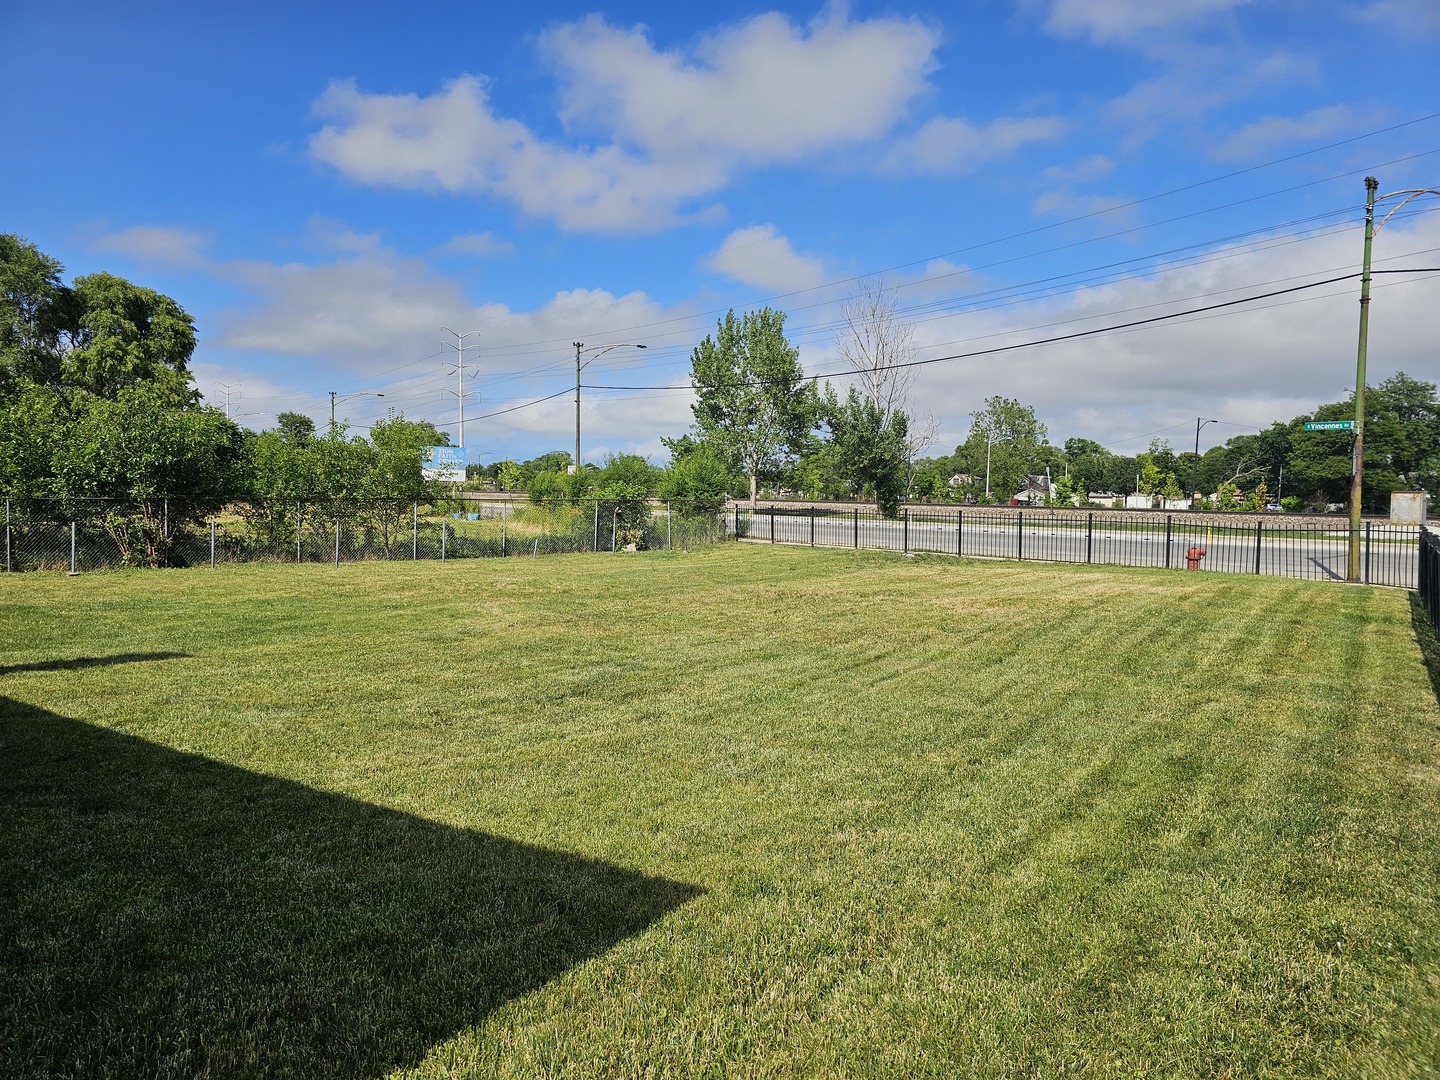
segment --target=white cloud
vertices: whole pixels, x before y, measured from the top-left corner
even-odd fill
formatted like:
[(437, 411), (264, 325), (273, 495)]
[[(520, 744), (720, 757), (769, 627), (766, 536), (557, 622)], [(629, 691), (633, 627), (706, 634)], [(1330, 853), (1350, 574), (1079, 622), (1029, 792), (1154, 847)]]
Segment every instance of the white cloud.
[(502, 117), (492, 109), (484, 79), (468, 75), (452, 80), (434, 95), (364, 93), (353, 81), (335, 81), (316, 104), (316, 112), (329, 122), (309, 140), (312, 157), (367, 185), (496, 196), (511, 201), (530, 216), (549, 217), (568, 230), (641, 231), (663, 228), (696, 214), (695, 202), (719, 190), (740, 167), (796, 160), (849, 143), (882, 136), (903, 119), (910, 101), (923, 91), (939, 35), (911, 19), (852, 20), (837, 6), (802, 29), (776, 13), (759, 16), (705, 38), (690, 56), (657, 50), (641, 29), (621, 30), (594, 16), (552, 29), (541, 38), (541, 48), (561, 75), (562, 118), (571, 128), (589, 126), (602, 136), (596, 145), (546, 140), (517, 119)]
[(1106, 215), (1112, 223), (1132, 225), (1136, 219), (1131, 201), (1112, 196), (1093, 194), (1077, 194), (1066, 188), (1043, 193), (1032, 201), (1031, 211), (1037, 216), (1054, 216), (1068, 219)]
[(422, 335), (434, 339), (440, 326), (468, 307), (454, 282), (435, 274), (424, 261), (378, 247), (319, 264), (296, 262), (282, 264), (245, 260), (225, 264), (218, 272), (254, 297), (250, 308), (224, 312), (216, 344), (222, 348), (252, 350), (295, 356), (345, 355), (361, 367), (373, 356), (378, 364), (396, 343)]
[(970, 172), (991, 161), (1009, 154), (1028, 143), (1051, 140), (1065, 133), (1069, 125), (1063, 119), (1052, 116), (1018, 119), (1001, 117), (982, 127), (959, 118), (939, 117), (929, 120), (914, 133), (899, 140), (883, 158), (882, 167), (890, 172)]
[(1113, 160), (1104, 154), (1091, 154), (1068, 165), (1048, 167), (1042, 171), (1041, 176), (1047, 183), (1057, 184), (1085, 183), (1109, 175), (1115, 168)]
[(1354, 109), (1338, 104), (1312, 110), (1298, 117), (1266, 117), (1244, 126), (1222, 141), (1211, 153), (1214, 157), (1226, 160), (1252, 160), (1277, 148), (1302, 141), (1311, 141), (1328, 137), (1352, 124), (1355, 119)]
[(1087, 36), (1097, 42), (1128, 42), (1148, 34), (1229, 11), (1244, 4), (1248, 0), (1054, 0), (1046, 20), (1047, 29), (1066, 36)]
[(790, 292), (816, 287), (827, 281), (823, 262), (818, 257), (797, 254), (788, 238), (779, 234), (774, 226), (766, 224), (738, 229), (731, 233), (705, 261), (706, 267), (752, 286), (774, 293)]
[(205, 261), (205, 250), (209, 244), (209, 238), (200, 232), (178, 228), (138, 225), (117, 232), (103, 235), (92, 241), (90, 245), (96, 251), (120, 254), (142, 262), (159, 263), (181, 266), (197, 266)]
[(1440, 5), (1436, 5), (1433, 0), (1377, 0), (1357, 12), (1362, 18), (1389, 28), (1397, 34), (1412, 35), (1416, 33), (1429, 34), (1440, 34)]
[(655, 229), (682, 220), (681, 205), (720, 186), (726, 175), (716, 164), (696, 159), (651, 161), (614, 146), (572, 149), (539, 139), (523, 124), (494, 115), (480, 79), (468, 76), (453, 80), (434, 96), (363, 94), (352, 81), (332, 84), (317, 104), (317, 111), (333, 121), (310, 139), (311, 155), (361, 183), (421, 190), (490, 194), (511, 200), (532, 216), (553, 216), (563, 229), (608, 231)]
[[(1178, 447), (1198, 414), (1258, 426), (1290, 418), (1320, 403), (1341, 400), (1354, 375), (1358, 284), (1346, 282), (1222, 312), (1161, 323), (1148, 328), (918, 368), (915, 397), (946, 422), (945, 431), (968, 428), (962, 419), (989, 395), (1001, 394), (1033, 404), (1056, 438), (1082, 435), (1122, 450), (1145, 446), (1118, 441), (1179, 423), (1170, 436)], [(926, 317), (916, 325), (916, 343), (922, 356), (949, 355), (1135, 319), (1233, 298), (1258, 290), (1252, 284), (1310, 275), (1312, 280), (1330, 276), (1330, 268), (1353, 266), (1355, 236), (1350, 232), (1315, 236), (1302, 244), (1218, 251), (1213, 261), (1104, 285), (1017, 307)], [(1433, 349), (1433, 281), (1405, 284), (1381, 277), (1374, 295), (1370, 335), (1370, 375), (1376, 383), (1400, 369), (1427, 381), (1440, 381), (1440, 366)], [(1393, 233), (1385, 229), (1386, 257), (1406, 266), (1405, 253), (1440, 247), (1440, 220), (1428, 215)]]
[(852, 22), (843, 7), (833, 6), (803, 29), (777, 13), (764, 14), (706, 36), (690, 56), (656, 50), (641, 29), (615, 29), (597, 15), (550, 30), (541, 42), (563, 74), (563, 116), (568, 124), (590, 123), (657, 158), (710, 152), (730, 161), (788, 161), (841, 144), (882, 136), (903, 116), (910, 102), (925, 89), (939, 33), (911, 19), (885, 18)]
[(1196, 123), (1215, 109), (1246, 97), (1268, 84), (1284, 84), (1315, 79), (1317, 68), (1314, 59), (1281, 52), (1258, 58), (1241, 49), (1224, 48), (1207, 50), (1197, 49), (1186, 50), (1165, 73), (1137, 84), (1131, 90), (1107, 103), (1100, 112), (1103, 120), (1123, 130), (1122, 146), (1130, 150), (1144, 143), (1159, 132), (1187, 123)]
[(457, 235), (437, 250), (437, 254), (470, 256), (480, 258), (489, 258), (502, 255), (509, 255), (515, 253), (515, 246), (513, 242), (499, 238), (489, 231), (474, 233)]

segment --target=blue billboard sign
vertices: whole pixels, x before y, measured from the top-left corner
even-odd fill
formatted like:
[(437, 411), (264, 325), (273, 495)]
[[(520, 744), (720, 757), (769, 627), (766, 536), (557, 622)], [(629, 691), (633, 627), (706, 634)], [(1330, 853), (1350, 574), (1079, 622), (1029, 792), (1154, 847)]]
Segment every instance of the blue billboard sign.
[(422, 467), (423, 476), (428, 480), (436, 480), (446, 482), (463, 482), (466, 477), (466, 456), (463, 448), (444, 446), (431, 446), (424, 448)]

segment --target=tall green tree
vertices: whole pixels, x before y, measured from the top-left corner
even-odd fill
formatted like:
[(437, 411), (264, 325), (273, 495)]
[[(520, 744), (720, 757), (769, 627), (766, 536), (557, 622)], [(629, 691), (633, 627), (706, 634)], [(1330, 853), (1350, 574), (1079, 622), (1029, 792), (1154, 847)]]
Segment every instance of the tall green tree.
[(98, 273), (75, 279), (73, 287), (73, 345), (63, 356), (61, 376), (64, 386), (110, 399), (126, 388), (146, 383), (170, 405), (189, 405), (199, 400), (188, 365), (197, 343), (193, 319), (171, 298), (108, 273)]
[(818, 400), (813, 384), (806, 380), (795, 349), (784, 336), (784, 313), (767, 308), (737, 318), (733, 310), (718, 322), (715, 337), (707, 336), (692, 354), (692, 378), (698, 398), (692, 408), (699, 437), (716, 448), (725, 457), (736, 462), (748, 474), (751, 503), (756, 497), (760, 480), (773, 477), (803, 452), (817, 422)]
[(907, 479), (907, 417), (903, 411), (893, 410), (887, 412), (870, 394), (862, 395), (852, 386), (843, 402), (839, 400), (833, 390), (827, 387), (822, 412), (835, 451), (838, 470), (854, 487), (857, 493), (873, 496), (878, 510), (887, 517), (895, 517), (905, 494)]
[(1018, 490), (1024, 477), (1039, 464), (1043, 467), (1040, 450), (1046, 444), (1047, 428), (1036, 417), (1033, 407), (1001, 396), (993, 396), (985, 400), (983, 408), (971, 413), (972, 425), (966, 442), (957, 448), (956, 455), (965, 465), (964, 472), (979, 476), (985, 474), (988, 448), (990, 488), (994, 497), (1007, 500)]
[(0, 393), (10, 383), (22, 379), (53, 388), (59, 384), (62, 346), (74, 324), (73, 296), (62, 280), (63, 266), (21, 237), (11, 234), (0, 234)]

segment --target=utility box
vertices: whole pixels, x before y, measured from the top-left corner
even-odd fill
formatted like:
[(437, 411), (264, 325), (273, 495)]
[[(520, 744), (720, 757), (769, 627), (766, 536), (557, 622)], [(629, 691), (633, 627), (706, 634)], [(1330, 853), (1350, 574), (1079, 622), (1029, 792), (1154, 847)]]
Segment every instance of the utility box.
[(1390, 523), (1400, 525), (1423, 525), (1427, 522), (1429, 497), (1427, 493), (1422, 491), (1392, 492), (1390, 512)]

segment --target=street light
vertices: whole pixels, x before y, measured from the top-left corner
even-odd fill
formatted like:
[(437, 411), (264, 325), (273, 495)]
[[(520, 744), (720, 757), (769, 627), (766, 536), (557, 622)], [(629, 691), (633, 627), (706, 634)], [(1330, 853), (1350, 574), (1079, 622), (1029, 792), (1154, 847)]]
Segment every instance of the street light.
[[(645, 344), (621, 342), (607, 344), (586, 348), (582, 342), (573, 342), (576, 352), (575, 420), (575, 455), (572, 470), (578, 475), (580, 467), (581, 423), (580, 417), (581, 385), (580, 379), (582, 370), (601, 355), (618, 348), (633, 347), (642, 350), (648, 348)], [(582, 353), (589, 356), (582, 360)]]
[[(1374, 235), (1405, 205), (1424, 195), (1440, 195), (1440, 189), (1403, 189), (1377, 197), (1379, 182), (1376, 177), (1365, 177), (1366, 205), (1355, 398), (1355, 417), (1353, 429), (1352, 468), (1349, 515), (1350, 520), (1347, 568), (1347, 581), (1359, 583), (1360, 579), (1360, 523), (1363, 480), (1363, 458), (1365, 393), (1371, 272), (1371, 250)], [(1377, 226), (1374, 221), (1375, 202), (1404, 196)]]
[(1203, 426), (1209, 423), (1220, 421), (1213, 419), (1205, 419), (1197, 417), (1194, 461), (1192, 465), (1192, 482), (1191, 486), (1192, 494), (1191, 508), (1194, 509), (1194, 501), (1199, 495), (1197, 486), (1198, 480), (1199, 442), (1200, 432)]
[(337, 392), (332, 390), (329, 394), (330, 400), (330, 428), (333, 435), (336, 425), (336, 415), (335, 408), (337, 400), (343, 401), (364, 396), (385, 397), (383, 392), (356, 392), (337, 396)]
[[(990, 496), (991, 448), (994, 440), (991, 431), (988, 427), (986, 432), (987, 438), (986, 480), (985, 485), (985, 494), (987, 501)], [(1000, 441), (1008, 441), (1003, 439)]]

